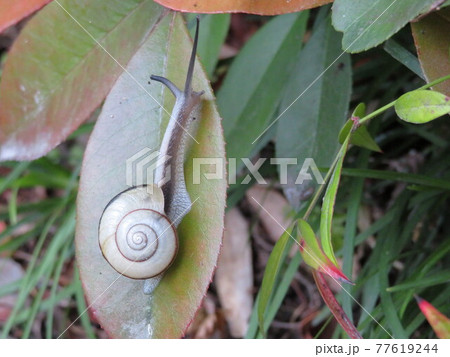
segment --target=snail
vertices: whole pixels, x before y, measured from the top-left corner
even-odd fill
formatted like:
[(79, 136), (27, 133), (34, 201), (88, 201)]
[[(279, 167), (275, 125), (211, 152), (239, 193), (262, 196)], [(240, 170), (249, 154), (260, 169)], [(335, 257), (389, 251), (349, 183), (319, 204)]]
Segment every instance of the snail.
[(199, 22), (197, 17), (197, 26), (184, 89), (180, 90), (167, 78), (151, 75), (151, 79), (162, 83), (172, 92), (176, 99), (167, 128), (164, 134), (158, 158), (162, 164), (158, 165), (155, 171), (153, 184), (133, 187), (120, 193), (111, 200), (105, 208), (99, 222), (99, 243), (103, 256), (114, 269), (122, 275), (134, 279), (149, 279), (144, 286), (144, 293), (150, 293), (154, 284), (170, 266), (175, 258), (178, 248), (178, 241), (176, 229), (178, 225), (191, 208), (191, 200), (186, 188), (184, 173), (184, 164), (187, 141), (189, 127), (193, 119), (192, 112), (201, 101), (201, 96), (205, 91), (195, 92), (192, 88), (192, 82), (198, 38)]

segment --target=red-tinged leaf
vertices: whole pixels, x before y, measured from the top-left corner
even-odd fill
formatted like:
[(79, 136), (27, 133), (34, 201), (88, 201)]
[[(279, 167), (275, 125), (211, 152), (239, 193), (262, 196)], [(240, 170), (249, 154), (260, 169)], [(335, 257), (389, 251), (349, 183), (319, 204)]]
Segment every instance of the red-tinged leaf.
[(233, 0), (221, 1), (199, 0), (154, 0), (162, 5), (174, 10), (185, 12), (206, 13), (234, 13), (239, 12), (256, 14), (261, 15), (274, 15), (295, 12), (324, 5), (333, 1), (334, 0), (294, 0), (290, 1), (282, 0), (260, 0), (256, 1), (252, 0)]
[(316, 284), (321, 295), (323, 299), (338, 322), (345, 331), (346, 331), (350, 338), (357, 339), (362, 339), (361, 335), (346, 314), (340, 305), (337, 301), (327, 283), (322, 273), (316, 271), (313, 273)]
[(38, 10), (52, 0), (0, 0), (0, 32), (13, 25), (34, 12)]
[(320, 246), (318, 241), (310, 225), (304, 219), (299, 219), (297, 224), (299, 241), (300, 243), (300, 252), (306, 264), (315, 270), (326, 274), (338, 281), (350, 284), (354, 284), (345, 275), (339, 267), (334, 264), (324, 252)]
[[(422, 69), (428, 82), (435, 80), (450, 73), (449, 44), (450, 22), (450, 8), (447, 7), (437, 12), (432, 13), (417, 22), (413, 22), (411, 25), (414, 39)], [(446, 81), (433, 87), (435, 90), (450, 96), (450, 81)]]
[[(0, 160), (30, 160), (42, 156), (61, 142), (86, 119), (102, 101), (122, 71), (118, 63), (125, 66), (145, 36), (159, 19), (163, 9), (151, 0), (106, 1), (100, 0), (83, 0), (77, 1), (61, 0), (50, 4), (32, 18), (23, 30), (11, 49), (5, 64), (0, 85)], [(96, 43), (93, 38), (100, 42), (101, 46)]]
[(419, 297), (416, 297), (417, 302), (422, 312), (432, 327), (438, 337), (442, 339), (450, 339), (450, 319), (448, 318), (435, 308), (435, 307), (425, 300)]
[(162, 104), (169, 113), (174, 103), (173, 95), (158, 82), (147, 83), (151, 74), (163, 75), (182, 88), (184, 84), (192, 43), (180, 15), (171, 15), (164, 16), (126, 67), (128, 72), (140, 83), (136, 84), (126, 72), (119, 78), (106, 100), (87, 147), (83, 163), (77, 207), (78, 215), (76, 237), (77, 259), (86, 296), (97, 319), (111, 337), (130, 338), (177, 338), (183, 335), (199, 306), (210, 282), (217, 260), (222, 239), (226, 186), (225, 180), (207, 180), (202, 173), (212, 171), (207, 165), (203, 165), (200, 184), (193, 184), (193, 157), (225, 158), (224, 145), (220, 118), (213, 101), (214, 97), (206, 76), (198, 62), (195, 66), (193, 89), (197, 91), (204, 90), (202, 108), (197, 120), (198, 128), (193, 134), (199, 145), (189, 138), (191, 146), (185, 165), (187, 188), (194, 205), (178, 227), (179, 250), (174, 262), (164, 274), (160, 283), (150, 296), (143, 293), (144, 281), (120, 276), (103, 257), (98, 244), (98, 224), (104, 208), (115, 195), (128, 188), (126, 181), (126, 161), (144, 149), (150, 149), (146, 157), (145, 152), (134, 161), (137, 166), (151, 156), (151, 150), (158, 150), (169, 117), (154, 100)]

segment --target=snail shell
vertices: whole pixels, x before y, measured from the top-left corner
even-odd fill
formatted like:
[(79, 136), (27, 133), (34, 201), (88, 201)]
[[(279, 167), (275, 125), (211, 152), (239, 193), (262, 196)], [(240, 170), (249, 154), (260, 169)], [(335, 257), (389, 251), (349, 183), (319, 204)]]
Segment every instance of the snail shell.
[(158, 275), (168, 269), (177, 254), (178, 244), (176, 229), (164, 212), (164, 196), (161, 188), (155, 185), (134, 187), (122, 192), (110, 201), (103, 212), (99, 226), (99, 244), (104, 257), (114, 269), (124, 276), (135, 279), (147, 279)]

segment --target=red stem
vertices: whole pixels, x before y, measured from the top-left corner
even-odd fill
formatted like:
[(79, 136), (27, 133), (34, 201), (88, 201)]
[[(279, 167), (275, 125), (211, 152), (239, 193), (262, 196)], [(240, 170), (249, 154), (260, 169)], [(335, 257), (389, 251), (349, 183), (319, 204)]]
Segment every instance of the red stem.
[(313, 274), (316, 284), (323, 299), (338, 322), (342, 327), (346, 331), (350, 338), (355, 339), (361, 339), (363, 338), (349, 318), (344, 311), (336, 299), (322, 273), (313, 270)]

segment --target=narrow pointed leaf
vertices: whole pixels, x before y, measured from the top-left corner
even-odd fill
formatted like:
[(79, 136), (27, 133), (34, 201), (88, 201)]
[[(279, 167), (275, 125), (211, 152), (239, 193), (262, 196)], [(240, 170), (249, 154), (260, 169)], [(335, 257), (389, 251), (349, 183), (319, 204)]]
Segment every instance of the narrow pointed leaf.
[(429, 90), (416, 90), (402, 95), (395, 103), (395, 109), (398, 116), (405, 121), (416, 124), (423, 124), (440, 117), (450, 112), (450, 97), (445, 95), (444, 94)]
[(264, 319), (267, 307), (274, 290), (275, 284), (287, 254), (293, 242), (292, 232), (292, 228), (286, 231), (280, 238), (275, 245), (271, 253), (265, 269), (264, 277), (260, 289), (258, 305), (258, 318), (260, 331), (264, 331)]
[(13, 0), (15, 1), (7, 0), (0, 0), (0, 33), (6, 28), (15, 24), (39, 9), (48, 3), (53, 0)]
[(427, 301), (419, 297), (416, 298), (416, 299), (420, 309), (432, 327), (438, 337), (442, 339), (450, 339), (450, 319), (448, 318)]
[(164, 9), (150, 0), (106, 1), (100, 0), (85, 0), (77, 1), (61, 0), (50, 4), (32, 18), (15, 42), (8, 55), (4, 68), (0, 85), (0, 160), (31, 160), (44, 155), (61, 142), (86, 119), (102, 101), (122, 71), (119, 63), (124, 67), (146, 35), (158, 20)]
[(338, 264), (334, 254), (334, 251), (332, 243), (332, 235), (331, 231), (332, 225), (332, 221), (338, 188), (342, 171), (343, 162), (347, 151), (350, 136), (347, 136), (338, 155), (339, 157), (328, 185), (324, 196), (321, 210), (320, 229), (320, 236), (323, 249), (328, 258), (338, 267)]
[(388, 53), (395, 59), (401, 63), (422, 79), (425, 79), (422, 69), (420, 68), (420, 64), (418, 58), (412, 54), (409, 50), (391, 38), (385, 42), (384, 47), (383, 45), (384, 50)]
[(220, 1), (198, 0), (154, 0), (162, 5), (177, 11), (188, 12), (206, 13), (241, 12), (262, 15), (274, 15), (295, 12), (324, 5), (334, 0), (296, 0), (292, 1), (280, 0), (260, 0), (256, 1), (252, 0), (234, 0)]
[[(150, 296), (143, 293), (144, 282), (120, 276), (103, 257), (99, 248), (97, 228), (103, 209), (115, 195), (128, 188), (126, 180), (126, 161), (133, 157), (137, 170), (150, 154), (159, 148), (169, 116), (161, 107), (159, 103), (170, 113), (174, 102), (172, 94), (157, 82), (148, 83), (149, 75), (155, 74), (167, 77), (179, 87), (183, 87), (192, 43), (180, 15), (169, 14), (161, 20), (129, 63), (126, 70), (138, 81), (139, 85), (126, 73), (121, 75), (106, 100), (87, 147), (83, 164), (77, 207), (78, 213), (76, 239), (77, 256), (81, 278), (91, 310), (110, 336), (124, 338), (180, 338), (192, 320), (205, 294), (215, 267), (222, 239), (226, 184), (224, 179), (208, 180), (202, 175), (209, 170), (202, 167), (200, 184), (193, 184), (193, 158), (224, 158), (224, 145), (220, 118), (214, 105), (212, 91), (199, 63), (195, 65), (193, 87), (195, 91), (204, 90), (200, 114), (196, 121), (198, 128), (193, 134), (199, 145), (189, 138), (191, 147), (185, 165), (187, 188), (193, 203), (191, 210), (178, 227), (179, 250), (174, 262), (165, 273), (160, 283)], [(142, 150), (150, 151), (135, 157)]]
[(419, 15), (428, 11), (439, 4), (439, 0), (411, 0), (407, 1), (399, 0), (395, 1), (391, 0), (335, 0), (333, 7), (333, 25), (338, 31), (342, 31), (344, 34), (342, 41), (342, 49), (347, 52), (360, 52), (378, 45), (392, 36), (410, 21)]
[[(450, 7), (430, 14), (416, 22), (411, 23), (411, 27), (417, 52), (422, 69), (428, 82), (432, 81), (447, 75), (450, 73), (450, 47), (449, 43), (450, 23)], [(436, 90), (450, 96), (450, 82), (448, 80), (433, 87)]]

